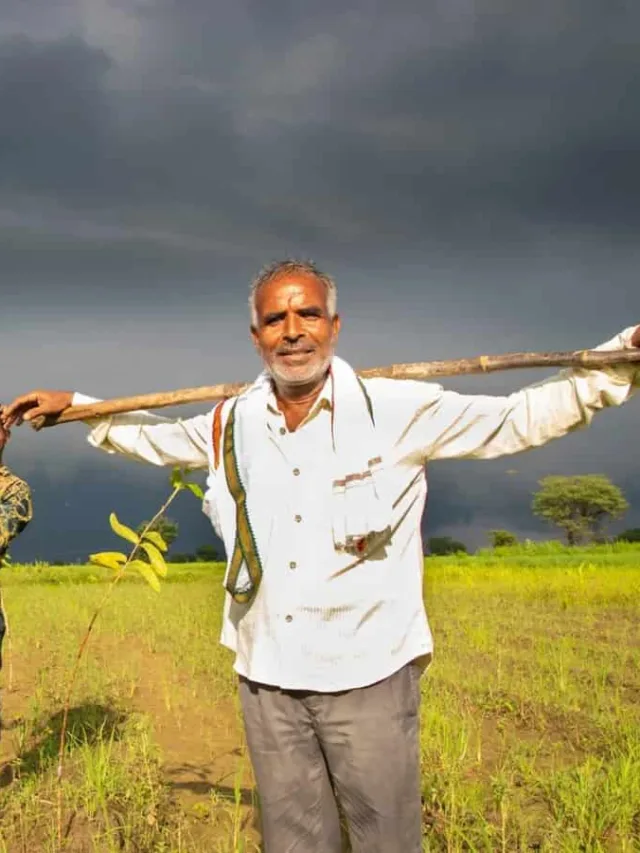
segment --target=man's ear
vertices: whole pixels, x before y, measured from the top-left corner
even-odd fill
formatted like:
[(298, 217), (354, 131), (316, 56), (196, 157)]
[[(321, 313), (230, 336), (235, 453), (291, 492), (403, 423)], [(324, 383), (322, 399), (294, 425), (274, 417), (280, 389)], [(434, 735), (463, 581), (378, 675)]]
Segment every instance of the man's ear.
[(341, 327), (341, 319), (339, 314), (335, 314), (332, 320), (332, 329), (334, 338), (338, 338)]
[(259, 337), (257, 329), (255, 326), (251, 325), (250, 328), (250, 335), (254, 346), (259, 353), (260, 349)]

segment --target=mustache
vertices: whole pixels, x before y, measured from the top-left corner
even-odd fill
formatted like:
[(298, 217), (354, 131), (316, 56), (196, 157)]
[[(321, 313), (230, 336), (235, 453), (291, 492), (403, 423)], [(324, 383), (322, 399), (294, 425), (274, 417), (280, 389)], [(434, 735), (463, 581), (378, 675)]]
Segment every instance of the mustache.
[(276, 352), (279, 355), (286, 355), (302, 353), (306, 353), (315, 351), (315, 348), (307, 345), (301, 345), (296, 347), (286, 347), (277, 349)]

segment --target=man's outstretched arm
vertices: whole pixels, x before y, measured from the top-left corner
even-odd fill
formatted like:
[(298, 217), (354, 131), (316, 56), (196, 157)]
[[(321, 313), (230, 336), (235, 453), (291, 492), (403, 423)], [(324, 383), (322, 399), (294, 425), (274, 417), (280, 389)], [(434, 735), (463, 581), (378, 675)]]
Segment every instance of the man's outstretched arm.
[[(87, 422), (91, 429), (88, 439), (91, 445), (110, 453), (119, 453), (135, 459), (156, 465), (180, 466), (192, 469), (208, 468), (207, 448), (211, 427), (211, 414), (203, 415), (183, 420), (172, 420), (141, 411), (92, 420)], [(41, 415), (57, 415), (69, 406), (95, 402), (95, 398), (67, 391), (36, 390), (15, 399), (3, 412), (4, 423), (8, 425), (30, 420)]]
[[(640, 368), (635, 364), (600, 370), (568, 370), (546, 380), (506, 396), (465, 395), (440, 389), (435, 394), (433, 384), (423, 406), (419, 407), (398, 444), (401, 456), (419, 461), (453, 458), (489, 459), (537, 447), (590, 423), (595, 413), (607, 407), (620, 405), (628, 400), (640, 386)], [(640, 346), (640, 326), (630, 328), (598, 348), (613, 350)]]

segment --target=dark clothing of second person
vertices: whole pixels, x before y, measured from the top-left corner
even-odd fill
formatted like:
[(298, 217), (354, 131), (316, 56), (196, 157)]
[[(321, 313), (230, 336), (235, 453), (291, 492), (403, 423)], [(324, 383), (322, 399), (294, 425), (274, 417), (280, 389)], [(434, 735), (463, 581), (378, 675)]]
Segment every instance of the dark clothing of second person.
[[(20, 534), (32, 519), (32, 504), (31, 491), (27, 483), (12, 473), (7, 466), (0, 465), (0, 566), (12, 540)], [(4, 615), (0, 607), (0, 669), (2, 665), (2, 643), (6, 630), (6, 625)]]

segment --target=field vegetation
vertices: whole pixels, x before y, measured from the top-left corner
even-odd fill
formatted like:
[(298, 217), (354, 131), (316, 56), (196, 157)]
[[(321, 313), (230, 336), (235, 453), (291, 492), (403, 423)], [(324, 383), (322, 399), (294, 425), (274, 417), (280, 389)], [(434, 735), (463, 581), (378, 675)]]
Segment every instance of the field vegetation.
[[(553, 853), (640, 850), (640, 545), (626, 544), (571, 549), (553, 543), (492, 549), (470, 556), (431, 557), (425, 561), (425, 597), (437, 645), (433, 665), (423, 678), (422, 735), (424, 851), (546, 851)], [(221, 564), (172, 565), (158, 595), (139, 577), (124, 578), (97, 623), (74, 689), (62, 786), (64, 849), (78, 853), (235, 853), (259, 851), (258, 805), (242, 733), (231, 655), (218, 644), (223, 596)], [(12, 637), (2, 674), (3, 728), (0, 744), (0, 853), (57, 852), (57, 746), (66, 686), (82, 635), (112, 573), (97, 566), (11, 565), (1, 572)]]

